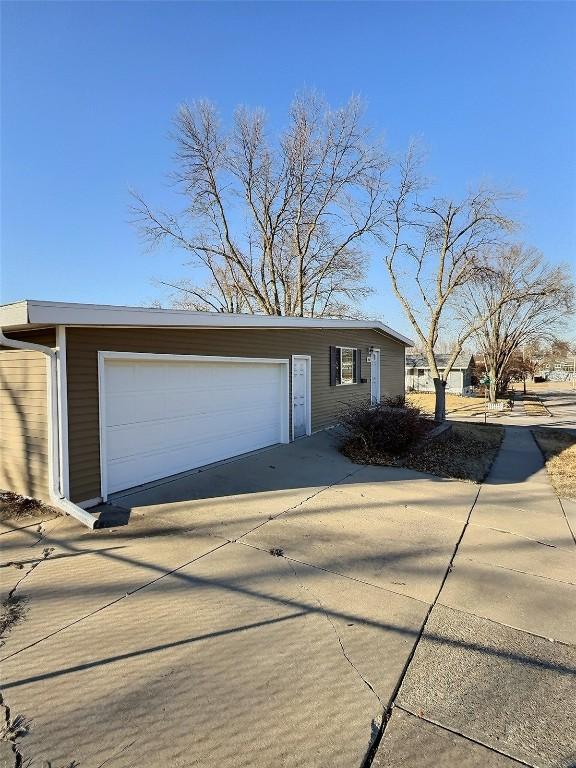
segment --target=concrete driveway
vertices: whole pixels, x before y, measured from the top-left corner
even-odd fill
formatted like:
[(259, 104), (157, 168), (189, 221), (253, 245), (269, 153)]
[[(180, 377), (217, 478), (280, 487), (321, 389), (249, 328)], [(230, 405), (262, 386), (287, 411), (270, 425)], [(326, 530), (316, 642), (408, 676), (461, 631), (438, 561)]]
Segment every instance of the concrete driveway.
[[(495, 472), (492, 486), (476, 486), (402, 470), (355, 466), (336, 451), (330, 432), (115, 498), (115, 509), (104, 509), (112, 528), (86, 533), (69, 519), (57, 518), (19, 528), (3, 525), (1, 535), (3, 591), (24, 599), (25, 615), (10, 631), (2, 648), (3, 698), (10, 721), (22, 731), (14, 741), (24, 765), (124, 768), (170, 766), (266, 767), (445, 766), (572, 765), (569, 742), (576, 734), (573, 711), (576, 545), (542, 475), (521, 502), (516, 501), (539, 470), (529, 444), (521, 456), (522, 476), (510, 479)], [(14, 765), (14, 757), (5, 743), (6, 765)], [(505, 450), (518, 450), (516, 439)]]

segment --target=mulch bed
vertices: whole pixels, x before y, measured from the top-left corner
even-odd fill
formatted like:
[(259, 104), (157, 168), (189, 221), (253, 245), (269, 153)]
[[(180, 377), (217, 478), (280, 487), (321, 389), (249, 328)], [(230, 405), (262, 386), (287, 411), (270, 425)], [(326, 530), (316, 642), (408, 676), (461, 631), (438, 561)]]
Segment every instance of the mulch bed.
[(20, 495), (9, 491), (0, 491), (0, 521), (29, 519), (32, 521), (40, 517), (48, 516), (53, 517), (60, 514), (58, 511), (47, 505), (37, 499)]
[[(360, 446), (349, 443), (342, 445), (342, 452), (355, 463), (377, 465), (402, 467), (451, 479), (457, 479), (481, 484), (487, 475), (500, 447), (504, 433), (503, 427), (495, 425), (483, 425), (453, 422), (451, 429), (435, 438), (426, 439), (403, 455), (377, 454), (369, 454)], [(430, 430), (436, 425), (432, 421)]]

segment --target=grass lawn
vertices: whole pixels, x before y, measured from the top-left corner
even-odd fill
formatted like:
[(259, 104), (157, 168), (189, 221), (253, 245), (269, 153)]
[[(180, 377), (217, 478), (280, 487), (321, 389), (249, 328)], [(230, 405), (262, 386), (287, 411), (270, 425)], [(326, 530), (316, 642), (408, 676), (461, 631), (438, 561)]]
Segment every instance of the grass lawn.
[(524, 396), (523, 403), (525, 414), (532, 416), (550, 416), (549, 411), (544, 406), (541, 400), (538, 396), (530, 391)]
[(423, 441), (405, 455), (395, 456), (385, 454), (368, 456), (359, 449), (344, 445), (343, 453), (357, 463), (398, 466), (436, 475), (442, 477), (480, 483), (484, 480), (496, 456), (505, 433), (502, 427), (495, 425), (473, 424), (454, 422), (451, 430), (436, 438)]
[(576, 500), (576, 437), (563, 430), (544, 428), (532, 430), (533, 435), (545, 458), (546, 466), (552, 485), (559, 496)]

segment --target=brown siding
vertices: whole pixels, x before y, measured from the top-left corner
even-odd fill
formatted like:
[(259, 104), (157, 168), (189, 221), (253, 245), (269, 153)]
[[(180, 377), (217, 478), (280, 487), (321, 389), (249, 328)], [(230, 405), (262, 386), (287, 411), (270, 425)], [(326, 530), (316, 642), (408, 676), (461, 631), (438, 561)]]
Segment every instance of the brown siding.
[[(370, 393), (369, 368), (366, 358), (370, 345), (381, 348), (381, 395), (396, 395), (404, 393), (404, 346), (375, 331), (336, 329), (277, 330), (269, 329), (212, 329), (208, 330), (155, 328), (108, 329), (104, 328), (67, 328), (67, 366), (70, 474), (70, 493), (73, 501), (83, 501), (100, 496), (98, 393), (97, 354), (98, 350), (176, 354), (197, 354), (248, 357), (269, 357), (286, 358), (293, 354), (306, 354), (312, 357), (312, 428), (317, 430), (335, 423), (340, 409), (347, 403), (368, 398)], [(368, 379), (367, 383), (331, 388), (329, 381), (329, 349), (331, 345), (362, 348), (362, 376)]]
[[(48, 429), (47, 406), (47, 357), (41, 353), (0, 347), (0, 488), (21, 494), (48, 500)], [(14, 338), (54, 347), (56, 338), (53, 329), (9, 335)]]

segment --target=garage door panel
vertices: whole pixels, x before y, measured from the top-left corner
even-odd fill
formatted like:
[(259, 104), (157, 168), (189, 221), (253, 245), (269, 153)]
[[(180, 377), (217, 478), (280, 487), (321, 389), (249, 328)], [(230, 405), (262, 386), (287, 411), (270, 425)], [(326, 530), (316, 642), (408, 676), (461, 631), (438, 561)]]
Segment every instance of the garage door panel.
[(106, 377), (108, 387), (115, 392), (129, 392), (135, 390), (135, 366), (123, 363), (107, 362), (106, 367)]
[(214, 362), (206, 359), (187, 362), (115, 360), (105, 364), (103, 438), (108, 492), (120, 490), (279, 442), (286, 438), (287, 401), (286, 370), (282, 363), (238, 362)]
[[(127, 430), (140, 424), (150, 423), (158, 427), (162, 423), (200, 420), (195, 425), (197, 430), (204, 422), (205, 417), (215, 429), (219, 426), (224, 430), (229, 429), (232, 423), (245, 421), (250, 423), (264, 419), (272, 412), (276, 421), (278, 401), (277, 397), (265, 392), (258, 392), (257, 402), (253, 402), (255, 393), (235, 393), (215, 404), (216, 393), (203, 393), (199, 398), (193, 391), (174, 398), (163, 393), (144, 397), (137, 396), (127, 399), (112, 399), (107, 422), (110, 429), (118, 428)], [(214, 421), (214, 413), (217, 404), (218, 421)]]
[[(138, 478), (137, 484), (144, 483), (228, 458), (233, 455), (243, 453), (278, 442), (277, 435), (272, 426), (262, 428), (255, 433), (235, 433), (235, 450), (233, 454), (217, 439), (204, 441), (201, 445), (186, 444), (173, 446), (169, 449), (160, 449), (116, 459), (110, 462), (108, 473), (110, 493), (134, 486), (134, 477)], [(255, 446), (255, 436), (258, 442)]]
[(112, 426), (118, 426), (130, 424), (140, 419), (151, 420), (162, 418), (165, 408), (163, 401), (166, 396), (153, 393), (132, 392), (112, 395), (108, 396), (106, 409), (107, 417), (107, 425)]
[[(237, 409), (244, 408), (257, 396), (258, 402), (257, 409), (260, 405), (273, 406), (277, 404), (277, 385), (278, 377), (264, 382), (243, 386), (237, 385), (234, 381), (224, 384), (214, 381), (211, 386), (199, 387), (189, 386), (185, 388), (172, 389), (167, 386), (163, 389), (155, 384), (154, 389), (145, 391), (134, 389), (128, 391), (110, 394), (107, 404), (107, 423), (112, 426), (132, 423), (137, 420), (153, 421), (168, 418), (179, 418), (186, 415), (193, 416), (214, 411), (215, 400), (219, 399), (221, 412), (233, 412)], [(233, 370), (229, 375), (234, 378)]]
[(188, 445), (193, 449), (200, 435), (205, 443), (225, 441), (231, 442), (236, 438), (261, 435), (263, 440), (268, 435), (273, 442), (278, 442), (278, 419), (268, 413), (268, 409), (259, 404), (248, 408), (246, 407), (239, 413), (231, 409), (220, 411), (221, 415), (230, 415), (229, 420), (219, 419), (216, 423), (212, 413), (198, 413), (188, 417), (142, 421), (110, 428), (108, 434), (108, 460), (114, 460), (139, 455), (153, 451), (169, 450)]

